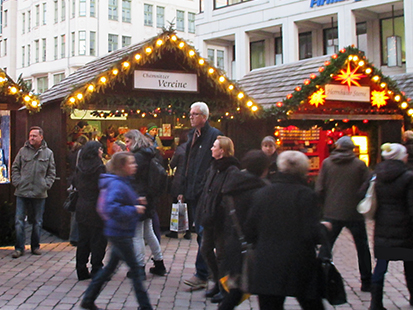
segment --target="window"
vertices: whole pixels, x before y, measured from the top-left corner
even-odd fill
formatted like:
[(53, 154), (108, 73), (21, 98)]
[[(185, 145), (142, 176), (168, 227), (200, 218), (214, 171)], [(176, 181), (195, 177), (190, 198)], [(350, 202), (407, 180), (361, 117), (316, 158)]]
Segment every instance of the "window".
[(165, 8), (163, 7), (157, 6), (157, 13), (156, 11), (157, 17), (157, 28), (161, 28), (165, 26)]
[(90, 17), (95, 17), (96, 15), (96, 0), (90, 0)]
[(177, 23), (177, 30), (180, 31), (185, 31), (185, 12), (180, 10), (177, 10), (177, 19), (176, 17)]
[(74, 18), (75, 18), (76, 6), (76, 0), (72, 0), (72, 12), (71, 17)]
[(333, 28), (328, 28), (323, 30), (323, 43), (324, 55), (330, 55), (338, 52), (338, 48), (339, 44), (338, 39), (338, 28), (336, 27), (331, 27)]
[(27, 45), (27, 65), (30, 66), (31, 64), (31, 46), (29, 45)]
[(45, 62), (46, 60), (46, 40), (44, 37), (42, 40), (42, 62)]
[(208, 61), (216, 67), (222, 69), (224, 69), (224, 60), (225, 62), (224, 54), (224, 50), (220, 49), (210, 48), (209, 47), (207, 51), (208, 57)]
[(79, 16), (82, 17), (86, 16), (86, 0), (79, 0)]
[(131, 44), (131, 37), (127, 36), (122, 36), (122, 47), (130, 46)]
[(114, 51), (118, 49), (118, 35), (110, 34), (108, 34), (108, 52), (110, 52)]
[(7, 45), (7, 41), (8, 41), (6, 37), (3, 41), (4, 43), (3, 52), (4, 50), (4, 56), (6, 56), (8, 51)]
[(30, 79), (26, 79), (28, 80), (24, 80), (24, 83), (27, 87), (28, 88), (26, 89), (33, 90), (32, 85), (32, 80)]
[(57, 60), (58, 58), (58, 37), (56, 37), (58, 36), (54, 37), (54, 60)]
[(357, 45), (357, 48), (362, 51), (367, 52), (367, 23), (365, 22), (361, 22), (363, 23), (357, 23), (356, 26)]
[(149, 4), (144, 4), (144, 25), (147, 26), (153, 26), (153, 5)]
[(35, 63), (38, 63), (39, 61), (39, 40), (35, 40)]
[(66, 44), (65, 39), (66, 41), (66, 37), (65, 35), (61, 35), (61, 58), (64, 58), (65, 56)]
[(216, 67), (217, 67), (223, 70), (224, 68), (224, 51), (222, 50), (217, 50), (217, 60)]
[(64, 73), (60, 73), (58, 74), (54, 74), (53, 77), (53, 85), (57, 84), (62, 80), (65, 78), (65, 74)]
[(78, 37), (79, 45), (79, 55), (86, 55), (86, 31), (79, 31), (79, 39)]
[(22, 46), (22, 67), (26, 66), (25, 65), (25, 46)]
[(95, 56), (96, 52), (96, 32), (91, 31), (90, 34), (90, 49), (89, 53), (91, 56)]
[(38, 93), (42, 93), (46, 91), (48, 87), (48, 78), (46, 77), (39, 77), (41, 78), (37, 78), (37, 91)]
[(312, 58), (312, 32), (306, 32), (304, 33), (300, 33), (299, 36), (299, 60), (310, 58)]
[(57, 23), (58, 21), (58, 4), (57, 0), (55, 0), (54, 3), (54, 23)]
[(188, 32), (191, 33), (195, 33), (195, 13), (188, 12)]
[(208, 60), (210, 63), (215, 65), (215, 50), (213, 49), (208, 49)]
[(28, 28), (28, 32), (32, 31), (31, 30), (31, 12), (30, 9), (27, 13), (28, 25), (27, 24)]
[(47, 8), (46, 3), (43, 3), (42, 7), (43, 9), (42, 24), (45, 25), (46, 25), (46, 16), (47, 16), (46, 14), (47, 10), (46, 10)]
[[(214, 9), (216, 9), (232, 5), (244, 2), (251, 1), (249, 0), (214, 0)], [(201, 12), (203, 11), (203, 7), (201, 7)]]
[(118, 20), (118, 0), (109, 0), (108, 3), (108, 16), (109, 20)]
[(66, 11), (66, 2), (65, 0), (61, 0), (61, 21), (65, 21)]
[[(387, 65), (388, 61), (387, 46), (387, 38), (393, 35), (393, 23), (392, 18), (388, 18), (380, 20), (381, 30), (380, 28), (381, 36), (381, 49), (382, 65)], [(404, 16), (394, 17), (394, 35), (401, 38), (401, 58), (403, 64), (406, 60), (405, 55), (406, 50), (405, 45), (404, 20)]]
[(72, 32), (71, 35), (71, 56), (75, 56), (75, 32)]
[(258, 68), (265, 67), (265, 41), (263, 40), (261, 41), (251, 42), (250, 45), (250, 70), (252, 70)]
[(275, 40), (275, 65), (278, 65), (283, 63), (282, 45), (282, 37), (276, 37)]
[(40, 22), (40, 5), (36, 5), (35, 8), (35, 25), (36, 27), (39, 26)]
[(25, 26), (26, 28), (25, 19), (25, 13), (22, 13), (22, 34), (26, 33), (25, 32)]
[(204, 1), (202, 0), (200, 0), (199, 7), (199, 11), (200, 13), (204, 12)]
[(131, 0), (122, 0), (122, 21), (130, 23), (131, 21)]
[(8, 10), (4, 10), (3, 15), (3, 21), (4, 27), (7, 27), (8, 21)]

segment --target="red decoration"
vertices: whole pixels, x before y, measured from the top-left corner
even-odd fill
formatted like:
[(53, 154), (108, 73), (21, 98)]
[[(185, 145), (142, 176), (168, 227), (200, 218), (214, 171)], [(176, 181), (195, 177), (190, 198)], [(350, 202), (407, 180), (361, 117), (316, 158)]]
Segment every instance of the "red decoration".
[(365, 124), (369, 122), (366, 118), (365, 120), (364, 118), (363, 123), (365, 123)]
[(278, 107), (282, 107), (283, 105), (283, 103), (281, 102), (277, 102), (276, 105)]
[(312, 79), (315, 79), (316, 77), (316, 73), (315, 75), (314, 73), (310, 75), (311, 80)]
[(333, 54), (332, 57), (333, 59), (337, 59), (338, 57), (338, 55), (337, 54)]
[(344, 124), (345, 123), (348, 123), (349, 121), (349, 119), (343, 119)]
[(310, 84), (310, 80), (309, 79), (305, 79), (307, 80), (304, 80), (304, 85), (309, 85)]
[(298, 85), (295, 89), (296, 91), (300, 91), (301, 89), (300, 85), (299, 87)]
[[(345, 47), (344, 49), (343, 47), (340, 51), (341, 53), (345, 53), (346, 51)], [(354, 48), (354, 45), (353, 46)]]
[(359, 68), (359, 66), (358, 66), (353, 70), (351, 70), (350, 66), (350, 62), (348, 62), (347, 65), (347, 69), (346, 71), (342, 70), (344, 69), (340, 70), (340, 74), (334, 77), (335, 80), (341, 80), (341, 84), (343, 84), (347, 83), (349, 90), (351, 86), (351, 84), (353, 84), (359, 87), (362, 86), (357, 82), (362, 78), (367, 76), (359, 73), (356, 73)]
[(320, 73), (324, 71), (324, 67), (319, 67), (318, 71), (320, 72)]
[(286, 97), (288, 98), (286, 99), (290, 99), (294, 96), (291, 94), (288, 94)]
[(330, 65), (330, 60), (329, 62), (328, 60), (324, 62), (325, 67), (326, 66)]

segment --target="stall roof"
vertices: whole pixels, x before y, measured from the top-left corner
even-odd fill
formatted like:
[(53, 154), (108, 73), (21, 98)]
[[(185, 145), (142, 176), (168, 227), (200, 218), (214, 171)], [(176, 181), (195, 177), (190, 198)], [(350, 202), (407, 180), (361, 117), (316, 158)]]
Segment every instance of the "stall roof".
[(413, 98), (413, 73), (406, 73), (404, 74), (400, 74), (391, 76), (392, 79), (396, 82), (397, 82), (399, 88), (404, 92), (405, 92), (405, 95), (410, 98)]

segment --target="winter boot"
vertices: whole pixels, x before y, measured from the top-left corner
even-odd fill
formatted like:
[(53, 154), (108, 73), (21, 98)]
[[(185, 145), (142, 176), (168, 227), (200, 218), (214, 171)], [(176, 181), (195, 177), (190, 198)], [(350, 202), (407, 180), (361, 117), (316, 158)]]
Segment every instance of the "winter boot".
[(218, 283), (215, 283), (213, 287), (210, 289), (206, 291), (205, 296), (205, 297), (210, 298), (211, 298), (220, 292), (220, 288)]
[(230, 289), (229, 294), (227, 294), (219, 305), (218, 310), (233, 310), (240, 302), (242, 298), (243, 294), (243, 292), (239, 289)]
[(376, 284), (372, 284), (371, 287), (371, 303), (369, 309), (370, 310), (385, 310), (387, 309), (383, 307), (383, 286)]
[(158, 260), (160, 261), (154, 260), (152, 257), (152, 259), (154, 262), (154, 267), (152, 267), (149, 269), (150, 273), (155, 274), (153, 275), (164, 276), (166, 273), (166, 268), (165, 268), (163, 260)]

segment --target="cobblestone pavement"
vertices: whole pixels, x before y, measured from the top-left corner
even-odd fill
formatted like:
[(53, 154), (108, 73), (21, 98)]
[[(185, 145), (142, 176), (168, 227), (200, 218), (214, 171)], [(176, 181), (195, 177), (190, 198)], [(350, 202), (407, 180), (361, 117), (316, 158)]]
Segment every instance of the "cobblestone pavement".
[[(75, 256), (76, 248), (71, 246), (68, 242), (60, 239), (45, 231), (41, 239), (41, 248), (44, 255), (38, 256), (31, 255), (26, 244), (26, 255), (16, 259), (12, 259), (13, 247), (0, 247), (0, 310), (28, 309), (32, 310), (71, 309), (80, 309), (79, 305), (82, 295), (90, 281), (77, 281), (75, 270)], [(197, 246), (195, 236), (190, 240), (183, 239), (181, 234), (180, 239), (170, 239), (163, 236), (161, 244), (163, 250), (165, 264), (169, 272), (167, 276), (163, 277), (152, 276), (148, 271), (151, 264), (148, 256), (147, 273), (147, 285), (152, 305), (158, 310), (217, 309), (216, 305), (205, 299), (203, 291), (190, 292), (183, 281), (191, 276), (194, 270), (195, 257)], [(334, 250), (334, 262), (344, 278), (347, 292), (348, 303), (334, 308), (326, 303), (326, 309), (352, 309), (361, 310), (368, 309), (370, 294), (361, 292), (355, 247), (348, 231), (344, 230), (337, 241)], [(106, 285), (96, 302), (99, 307), (105, 309), (121, 310), (137, 309), (138, 306), (132, 288), (131, 281), (126, 278), (127, 266), (122, 264), (112, 279)], [(402, 262), (391, 262), (387, 276), (386, 275), (384, 305), (388, 310), (397, 309), (413, 309), (408, 302), (409, 297), (405, 284)], [(239, 310), (259, 310), (257, 300), (255, 295), (238, 307)], [(294, 298), (287, 298), (285, 306), (287, 310), (300, 309)], [(368, 223), (369, 236), (371, 240), (372, 223)], [(150, 251), (147, 247), (147, 257)]]

